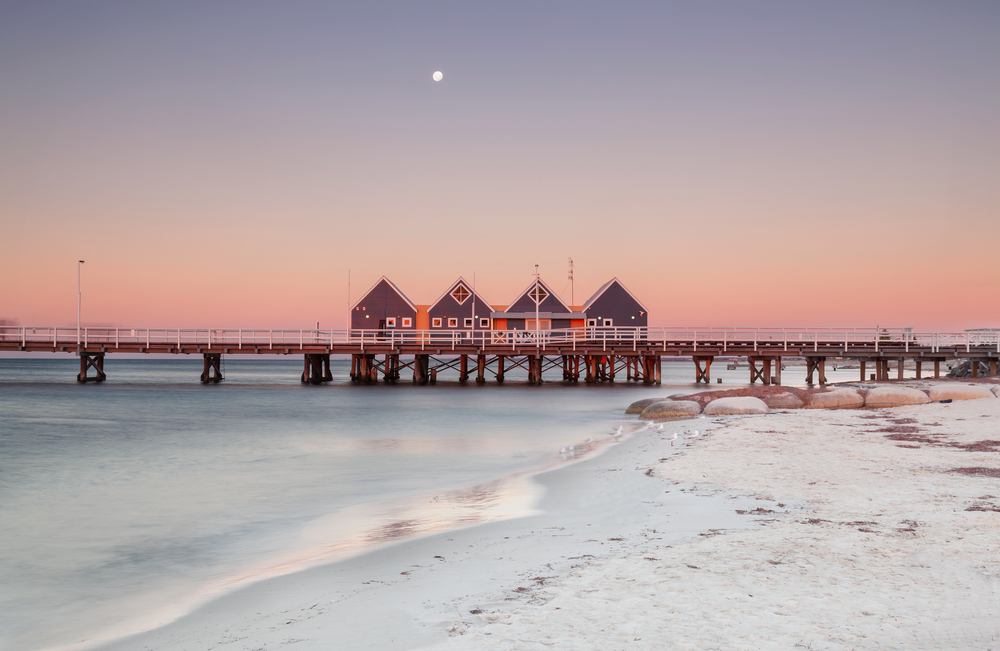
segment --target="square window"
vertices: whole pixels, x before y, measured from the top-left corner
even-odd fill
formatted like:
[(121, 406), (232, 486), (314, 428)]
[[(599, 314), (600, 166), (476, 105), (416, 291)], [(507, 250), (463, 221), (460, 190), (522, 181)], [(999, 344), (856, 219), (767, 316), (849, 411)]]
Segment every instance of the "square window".
[(387, 318), (386, 321), (386, 327), (393, 328), (396, 326), (396, 318)]
[(453, 328), (458, 327), (458, 319), (456, 318), (448, 318), (448, 327)]
[(613, 320), (611, 319), (604, 319), (603, 321), (603, 325), (607, 327), (613, 327)]
[(596, 327), (597, 323), (597, 319), (588, 319), (587, 322), (587, 326), (590, 327)]
[(480, 328), (487, 329), (491, 328), (490, 327), (490, 322), (488, 318), (483, 318), (481, 319), (480, 320)]
[(473, 319), (471, 318), (465, 318), (464, 321), (464, 327), (467, 328), (472, 328), (473, 326)]
[(432, 327), (441, 327), (442, 325), (442, 319), (440, 318), (433, 318), (432, 321)]
[(403, 318), (402, 321), (402, 327), (411, 327), (412, 325), (412, 319), (410, 318)]

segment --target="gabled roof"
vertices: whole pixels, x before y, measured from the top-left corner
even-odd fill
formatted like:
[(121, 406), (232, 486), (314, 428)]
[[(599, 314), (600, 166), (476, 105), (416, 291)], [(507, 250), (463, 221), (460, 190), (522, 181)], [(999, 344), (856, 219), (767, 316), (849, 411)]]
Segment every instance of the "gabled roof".
[(484, 305), (488, 308), (493, 309), (490, 305), (478, 292), (474, 290), (464, 278), (460, 276), (445, 292), (428, 307), (428, 311), (439, 304), (443, 299), (448, 298), (455, 299), (450, 295), (455, 289), (460, 284), (465, 286), (472, 296), (466, 300), (476, 299), (477, 303)]
[(390, 280), (385, 276), (383, 276), (351, 306), (352, 310), (364, 300), (367, 296), (371, 294), (373, 290), (379, 286), (383, 281), (403, 299), (410, 307), (416, 311), (416, 305)]
[[(537, 281), (541, 288), (549, 294), (542, 302), (551, 298), (558, 302), (566, 313), (570, 313), (571, 311), (568, 305), (558, 297), (558, 296), (540, 277)], [(532, 280), (530, 284), (508, 305), (505, 311), (510, 311), (518, 302), (527, 297), (530, 304), (533, 306), (535, 305), (534, 300), (526, 296), (535, 286), (536, 281)], [(552, 312), (553, 310), (546, 308), (544, 311)]]
[(597, 290), (597, 292), (583, 305), (583, 311), (587, 311), (610, 287), (616, 284), (628, 294), (644, 311), (648, 312), (648, 309), (615, 277), (614, 277)]

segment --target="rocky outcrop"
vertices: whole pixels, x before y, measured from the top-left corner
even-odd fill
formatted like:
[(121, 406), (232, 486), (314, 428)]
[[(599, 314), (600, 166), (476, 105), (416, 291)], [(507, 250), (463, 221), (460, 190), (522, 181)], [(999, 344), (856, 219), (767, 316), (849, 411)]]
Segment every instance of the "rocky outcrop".
[(928, 391), (929, 398), (934, 401), (947, 400), (965, 400), (987, 398), (996, 398), (989, 386), (979, 385), (947, 384), (933, 385)]
[(779, 409), (800, 408), (804, 406), (805, 402), (793, 393), (789, 392), (782, 392), (763, 396), (761, 399), (771, 409)]
[(701, 413), (701, 406), (698, 402), (689, 401), (662, 400), (651, 404), (644, 409), (639, 418), (643, 420), (651, 420), (665, 418), (674, 418), (694, 416)]
[(865, 398), (865, 407), (872, 408), (884, 408), (927, 403), (931, 401), (926, 393), (917, 389), (902, 387), (887, 387), (877, 387), (870, 390)]
[(707, 405), (704, 411), (706, 415), (766, 414), (770, 411), (768, 405), (762, 400), (755, 397), (746, 396), (744, 397), (725, 397), (714, 400)]
[(865, 399), (859, 392), (852, 389), (838, 389), (826, 392), (817, 392), (812, 394), (806, 408), (815, 409), (855, 409), (863, 407), (865, 403)]
[(654, 403), (668, 399), (666, 398), (649, 398), (636, 401), (630, 404), (628, 408), (626, 409), (625, 414), (641, 414), (645, 408)]

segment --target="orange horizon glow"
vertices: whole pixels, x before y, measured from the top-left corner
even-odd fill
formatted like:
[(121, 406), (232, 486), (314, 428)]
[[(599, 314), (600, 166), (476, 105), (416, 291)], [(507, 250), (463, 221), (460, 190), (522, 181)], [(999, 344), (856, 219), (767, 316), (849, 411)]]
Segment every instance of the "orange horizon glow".
[(385, 274), (416, 304), (431, 303), (460, 275), (497, 306), (511, 301), (533, 278), (534, 266), (566, 303), (571, 302), (566, 258), (575, 259), (575, 304), (581, 304), (606, 281), (616, 276), (649, 308), (651, 326), (912, 327), (921, 332), (1000, 326), (996, 245), (1000, 234), (1000, 82), (993, 68), (1000, 57), (1000, 5), (961, 5), (900, 12), (891, 5), (800, 6), (773, 2), (575, 7), (570, 21), (557, 4), (516, 3), (396, 8), (297, 4), (222, 9), (69, 7), (57, 17), (29, 5), (0, 12), (0, 83), (5, 88), (0, 140), (0, 321), (32, 326), (76, 325), (76, 261), (83, 258), (83, 323), (126, 327), (343, 329), (348, 309), (348, 272), (354, 301)]

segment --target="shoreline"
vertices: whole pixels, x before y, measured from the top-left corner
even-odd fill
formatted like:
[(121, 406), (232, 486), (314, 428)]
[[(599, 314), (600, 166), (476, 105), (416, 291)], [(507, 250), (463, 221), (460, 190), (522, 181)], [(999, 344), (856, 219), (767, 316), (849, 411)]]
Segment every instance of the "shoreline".
[(545, 491), (538, 515), (487, 523), (392, 545), (351, 559), (256, 583), (219, 598), (167, 626), (96, 647), (102, 649), (206, 649), (227, 643), (241, 649), (271, 648), (295, 642), (297, 648), (461, 649), (506, 648), (790, 648), (796, 644), (818, 648), (970, 648), (1000, 639), (995, 622), (1000, 614), (1000, 481), (952, 471), (956, 467), (1000, 467), (999, 448), (975, 444), (999, 438), (1000, 398), (882, 409), (792, 410), (759, 416), (714, 417), (676, 424), (676, 430), (702, 425), (710, 434), (671, 447), (666, 434), (645, 428), (599, 455), (534, 476)]
[[(675, 541), (713, 529), (743, 528), (749, 524), (734, 514), (733, 503), (751, 509), (771, 504), (705, 487), (665, 492), (658, 480), (633, 467), (652, 452), (661, 456), (680, 452), (680, 446), (670, 446), (666, 436), (633, 424), (634, 434), (590, 457), (531, 474), (543, 493), (533, 515), (494, 521), (386, 545), (342, 560), (262, 580), (229, 592), (158, 628), (84, 647), (108, 651), (141, 648), (172, 649), (208, 649), (230, 638), (233, 626), (242, 630), (241, 636), (263, 647), (296, 639), (309, 640), (319, 647), (405, 649), (441, 641), (464, 630), (477, 618), (467, 611), (488, 611), (492, 604), (505, 604), (512, 598), (533, 600), (540, 582), (524, 578), (570, 569), (581, 561), (605, 556), (637, 536), (654, 537)], [(573, 550), (553, 559), (552, 546), (564, 548), (568, 541)], [(482, 588), (496, 586), (503, 596), (488, 597)], [(616, 508), (623, 495), (632, 504), (626, 509)], [(294, 637), (292, 630), (310, 630), (309, 636)]]

